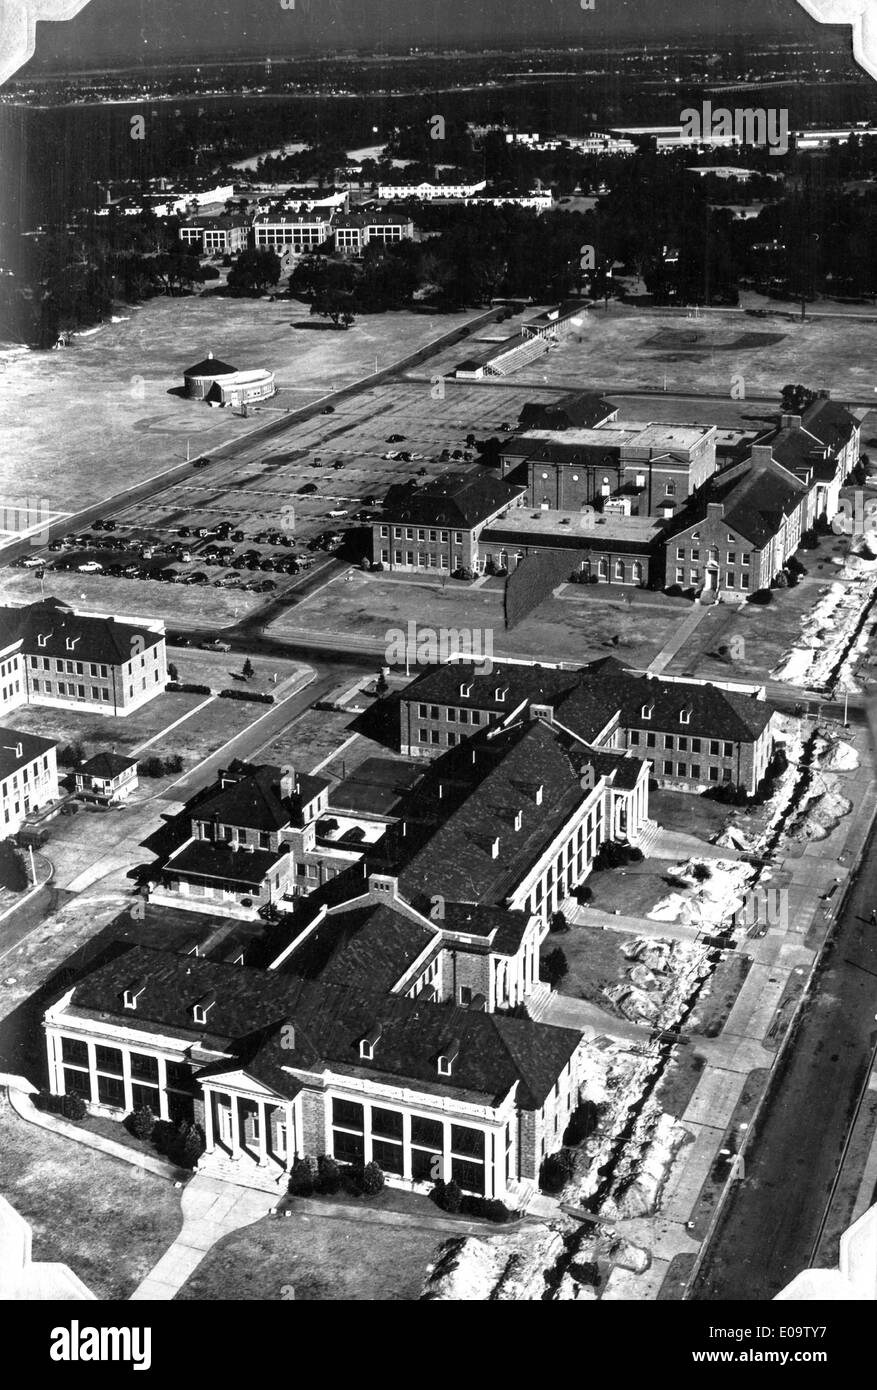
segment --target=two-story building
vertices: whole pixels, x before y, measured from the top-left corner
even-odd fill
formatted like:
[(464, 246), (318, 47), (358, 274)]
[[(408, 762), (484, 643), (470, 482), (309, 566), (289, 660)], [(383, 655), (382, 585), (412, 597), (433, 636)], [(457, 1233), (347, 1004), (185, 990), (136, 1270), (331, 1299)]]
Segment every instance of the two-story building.
[(237, 760), (220, 772), (217, 784), (192, 800), (177, 818), (143, 842), (158, 856), (152, 868), (150, 900), (213, 914), (249, 917), (268, 904), (309, 893), (360, 859), (362, 853), (318, 839), (318, 825), (328, 808), (328, 780), (271, 765), (254, 766)]
[(249, 239), (251, 220), (246, 214), (238, 212), (213, 215), (199, 214), (188, 218), (179, 228), (179, 240), (191, 250), (202, 255), (234, 254), (246, 248)]
[(858, 462), (860, 454), (860, 422), (847, 408), (831, 399), (829, 391), (822, 391), (801, 416), (784, 412), (777, 427), (758, 439), (760, 445), (769, 446), (774, 460), (805, 482), (810, 488), (806, 520), (806, 530), (819, 520), (830, 522), (839, 510), (840, 489)]
[(108, 715), (127, 716), (163, 691), (167, 683), (166, 650), (163, 621), (154, 620), (121, 621), (113, 617), (77, 612), (54, 597), (21, 607), (0, 609), (0, 714), (25, 704), (59, 708), (75, 708)]
[(7, 838), (16, 834), (27, 816), (52, 804), (59, 798), (56, 758), (56, 744), (51, 740), (4, 726), (0, 728), (0, 838)]
[(753, 446), (750, 460), (722, 475), (668, 530), (665, 543), (666, 585), (713, 595), (723, 592), (741, 599), (770, 585), (797, 549), (809, 522), (811, 485), (776, 461), (769, 445)]
[(302, 213), (291, 213), (271, 211), (257, 215), (253, 223), (253, 235), (255, 248), (271, 250), (281, 253), (288, 250), (297, 255), (305, 254), (325, 244), (332, 233), (332, 211), (314, 211)]
[(75, 771), (75, 788), (77, 796), (105, 805), (113, 805), (126, 800), (138, 788), (137, 759), (123, 756), (114, 751), (108, 752), (104, 751), (94, 755), (79, 766)]
[(370, 211), (339, 214), (334, 218), (332, 227), (336, 251), (345, 255), (359, 255), (372, 243), (385, 244), (396, 244), (414, 237), (414, 225), (410, 215), (383, 209), (375, 209)]
[(504, 513), (520, 505), (525, 489), (482, 471), (477, 473), (454, 472), (445, 474), (420, 487), (386, 499), (381, 518), (372, 524), (373, 562), (389, 570), (408, 572), (422, 570), (450, 573), (463, 569), (479, 571), (484, 567), (478, 541), (484, 528)]

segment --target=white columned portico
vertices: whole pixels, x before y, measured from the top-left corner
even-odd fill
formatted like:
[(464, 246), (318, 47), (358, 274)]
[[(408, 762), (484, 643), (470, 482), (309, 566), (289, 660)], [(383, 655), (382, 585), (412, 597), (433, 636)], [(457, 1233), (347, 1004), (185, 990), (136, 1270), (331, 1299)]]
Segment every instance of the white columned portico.
[(241, 1157), (240, 1137), (240, 1123), (238, 1099), (234, 1093), (229, 1092), (231, 1128), (231, 1159), (236, 1160)]
[(213, 1093), (211, 1088), (204, 1086), (204, 1114), (205, 1146), (206, 1152), (212, 1153), (215, 1147), (213, 1109)]
[(267, 1166), (268, 1161), (267, 1150), (267, 1109), (264, 1101), (258, 1100), (257, 1106), (258, 1146), (259, 1157), (258, 1162), (261, 1167)]

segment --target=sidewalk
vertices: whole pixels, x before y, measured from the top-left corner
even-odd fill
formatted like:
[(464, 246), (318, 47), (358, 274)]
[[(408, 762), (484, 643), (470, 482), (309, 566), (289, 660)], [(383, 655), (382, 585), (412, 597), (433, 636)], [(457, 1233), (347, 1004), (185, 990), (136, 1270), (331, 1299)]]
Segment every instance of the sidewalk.
[(647, 670), (648, 675), (657, 676), (664, 672), (675, 656), (711, 610), (709, 606), (696, 605), (675, 629), (673, 635), (652, 660)]

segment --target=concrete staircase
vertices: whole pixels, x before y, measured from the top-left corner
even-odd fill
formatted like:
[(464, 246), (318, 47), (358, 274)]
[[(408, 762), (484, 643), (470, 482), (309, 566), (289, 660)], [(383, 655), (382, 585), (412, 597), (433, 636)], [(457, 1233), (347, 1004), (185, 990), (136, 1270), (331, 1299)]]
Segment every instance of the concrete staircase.
[(649, 857), (654, 846), (661, 829), (658, 823), (649, 818), (643, 824), (637, 834), (636, 838), (631, 843), (642, 851), (645, 857)]
[(524, 1000), (530, 1020), (539, 1021), (543, 1018), (551, 999), (552, 991), (549, 985), (542, 981), (537, 981), (531, 991), (526, 996)]
[(289, 1174), (276, 1160), (269, 1157), (267, 1164), (263, 1167), (245, 1153), (237, 1159), (215, 1149), (212, 1154), (205, 1153), (198, 1162), (196, 1172), (210, 1177), (219, 1178), (240, 1185), (271, 1193), (278, 1198), (285, 1195)]

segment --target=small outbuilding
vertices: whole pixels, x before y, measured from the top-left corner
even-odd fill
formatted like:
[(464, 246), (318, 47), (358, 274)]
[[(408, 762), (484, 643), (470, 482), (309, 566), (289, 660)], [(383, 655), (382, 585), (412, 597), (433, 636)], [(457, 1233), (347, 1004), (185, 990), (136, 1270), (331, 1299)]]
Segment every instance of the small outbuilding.
[(184, 383), (186, 395), (193, 399), (205, 399), (218, 378), (236, 374), (236, 368), (215, 358), (213, 352), (208, 352), (207, 357), (184, 372)]
[(123, 801), (138, 787), (137, 760), (111, 752), (101, 752), (88, 759), (75, 773), (76, 795), (107, 805)]

